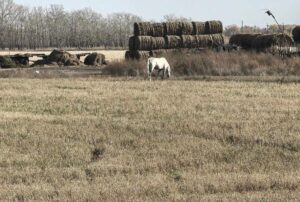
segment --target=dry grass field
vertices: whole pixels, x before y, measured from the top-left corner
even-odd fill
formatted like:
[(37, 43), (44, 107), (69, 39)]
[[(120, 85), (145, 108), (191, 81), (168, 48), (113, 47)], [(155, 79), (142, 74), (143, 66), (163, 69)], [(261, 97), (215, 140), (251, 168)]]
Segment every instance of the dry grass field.
[(0, 201), (171, 201), (299, 201), (300, 194), (300, 84), (281, 84), (274, 83), (221, 81), (215, 82), (193, 81), (182, 81), (148, 82), (140, 80), (104, 79), (88, 78), (90, 79), (0, 79)]

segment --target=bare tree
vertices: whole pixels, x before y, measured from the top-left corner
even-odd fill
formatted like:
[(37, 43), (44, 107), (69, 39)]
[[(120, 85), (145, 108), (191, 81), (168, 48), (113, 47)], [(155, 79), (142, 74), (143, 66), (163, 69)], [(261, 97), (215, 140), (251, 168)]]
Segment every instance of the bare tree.
[(129, 36), (133, 34), (133, 23), (142, 20), (140, 17), (127, 13), (115, 13), (105, 17), (89, 8), (68, 12), (64, 10), (63, 6), (59, 5), (52, 5), (47, 9), (40, 7), (36, 7), (31, 9), (15, 4), (13, 0), (0, 0), (0, 48), (16, 48), (20, 49), (27, 48), (34, 49), (39, 48), (56, 47), (60, 48), (65, 47), (82, 47), (82, 48), (99, 46), (112, 47), (126, 47)]
[(182, 16), (179, 17), (173, 14), (167, 14), (169, 15), (165, 15), (163, 18), (163, 20), (169, 22), (180, 21), (189, 22), (187, 21), (192, 21), (191, 18), (182, 17)]

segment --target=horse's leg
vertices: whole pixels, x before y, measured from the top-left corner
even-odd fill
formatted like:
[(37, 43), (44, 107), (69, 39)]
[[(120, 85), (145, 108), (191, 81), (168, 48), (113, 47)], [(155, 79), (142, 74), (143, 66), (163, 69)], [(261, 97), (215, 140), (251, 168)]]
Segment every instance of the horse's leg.
[(149, 81), (152, 81), (152, 75), (153, 69), (153, 65), (148, 58), (147, 69), (148, 73), (148, 77)]
[(165, 66), (162, 71), (163, 71), (163, 74), (161, 78), (162, 78), (163, 81), (165, 76), (166, 70)]
[(170, 69), (169, 67), (166, 71), (167, 75), (168, 80), (170, 77)]

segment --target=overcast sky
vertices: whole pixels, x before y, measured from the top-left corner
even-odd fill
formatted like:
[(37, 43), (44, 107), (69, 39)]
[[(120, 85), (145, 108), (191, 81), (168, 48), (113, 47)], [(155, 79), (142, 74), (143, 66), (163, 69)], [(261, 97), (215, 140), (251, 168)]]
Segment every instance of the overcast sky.
[(280, 23), (289, 24), (300, 24), (300, 14), (299, 10), (300, 6), (300, 0), (204, 0), (125, 0), (15, 0), (15, 2), (24, 5), (31, 7), (36, 6), (40, 6), (47, 7), (52, 4), (59, 4), (64, 6), (66, 10), (74, 10), (88, 7), (104, 15), (116, 12), (128, 12), (142, 17), (146, 20), (154, 20), (158, 21), (162, 20), (163, 16), (169, 14), (174, 14), (177, 16), (189, 17), (195, 20), (202, 21), (214, 19), (223, 21), (225, 25), (237, 24), (240, 25), (243, 19), (245, 25), (250, 25), (265, 26), (268, 24), (273, 24), (274, 22), (271, 18), (264, 14), (263, 9), (271, 9)]

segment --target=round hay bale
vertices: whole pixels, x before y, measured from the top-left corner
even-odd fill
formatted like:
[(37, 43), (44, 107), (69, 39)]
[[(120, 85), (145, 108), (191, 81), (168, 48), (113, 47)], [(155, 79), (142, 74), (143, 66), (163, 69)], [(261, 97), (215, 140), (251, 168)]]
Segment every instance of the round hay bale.
[(223, 25), (221, 21), (208, 21), (206, 22), (205, 23), (205, 34), (214, 34), (223, 33)]
[(39, 60), (38, 60), (34, 62), (31, 66), (32, 67), (43, 67), (46, 63), (47, 62), (43, 59)]
[(205, 23), (203, 22), (192, 22), (193, 26), (193, 35), (201, 35), (205, 34)]
[(152, 36), (153, 34), (153, 27), (152, 23), (148, 22), (137, 22), (139, 23), (134, 23), (134, 35), (137, 36)]
[(130, 50), (128, 51), (126, 51), (125, 54), (125, 58), (126, 60), (130, 60), (134, 59), (133, 56), (132, 52), (134, 51)]
[(155, 37), (164, 37), (165, 33), (164, 24), (162, 23), (154, 23), (152, 24), (153, 30), (152, 36)]
[(133, 54), (134, 54), (134, 58), (138, 60), (147, 59), (150, 57), (150, 52), (148, 51), (134, 51)]
[(256, 38), (257, 37), (261, 35), (262, 34), (237, 34), (235, 35), (234, 35), (230, 38), (229, 43), (229, 44), (239, 46), (245, 49), (251, 49), (253, 43)]
[(210, 35), (195, 35), (195, 36), (197, 43), (197, 47), (201, 48), (205, 48), (212, 47), (213, 43), (212, 36)]
[(92, 53), (87, 56), (84, 61), (84, 63), (85, 65), (100, 66), (104, 64), (105, 64), (105, 55), (100, 53), (95, 53), (97, 52), (93, 53)]
[(181, 35), (192, 35), (194, 31), (193, 24), (192, 22), (181, 22), (180, 36)]
[(64, 64), (64, 66), (76, 66), (80, 65), (80, 60), (76, 57), (78, 56), (72, 55), (71, 54), (69, 58)]
[(211, 36), (212, 38), (213, 46), (216, 47), (223, 46), (225, 43), (223, 34), (212, 34)]
[(7, 56), (0, 56), (0, 67), (3, 68), (16, 68), (17, 66), (17, 64), (15, 62), (11, 57)]
[(150, 50), (148, 51), (152, 50), (153, 43), (152, 43), (153, 41), (151, 36), (136, 36), (134, 42), (135, 46), (134, 50)]
[(158, 50), (154, 50), (150, 51), (150, 56), (153, 57), (161, 57), (169, 55), (167, 54), (171, 54), (173, 53), (177, 50), (179, 49), (160, 49)]
[(129, 50), (135, 50), (135, 37), (133, 36), (129, 38), (129, 45), (128, 43), (129, 47)]
[(292, 32), (294, 41), (298, 43), (300, 43), (300, 26), (296, 26), (293, 30)]
[(17, 64), (15, 65), (25, 67), (29, 66), (29, 56), (22, 54), (17, 54), (13, 56), (11, 56), (11, 59)]
[(165, 49), (166, 47), (166, 41), (164, 37), (152, 37), (152, 50), (159, 49)]
[(277, 46), (291, 46), (294, 42), (292, 38), (289, 35), (285, 34), (266, 34), (268, 35), (263, 35), (257, 36), (253, 42), (252, 47), (258, 50), (265, 50), (272, 47)]
[(169, 49), (180, 48), (182, 47), (182, 43), (181, 38), (180, 36), (169, 35), (168, 34), (165, 38), (167, 48)]
[(146, 59), (150, 57), (150, 51), (141, 51), (135, 50), (133, 51), (126, 51), (125, 56), (126, 60), (141, 60)]
[(182, 23), (180, 22), (165, 22), (164, 24), (163, 22), (164, 28), (164, 34), (167, 35), (181, 35), (182, 31), (181, 28), (182, 30)]
[(69, 58), (69, 54), (66, 52), (62, 50), (55, 50), (57, 49), (53, 50), (49, 56), (47, 58), (47, 63), (57, 62), (58, 63), (64, 63), (62, 64), (66, 63)]
[(159, 50), (154, 50), (150, 51), (150, 56), (153, 57), (160, 57), (166, 54), (168, 49), (157, 49)]
[(61, 50), (55, 50), (57, 49), (53, 50), (51, 54), (46, 58), (46, 63), (49, 64), (56, 63), (60, 65), (71, 66), (75, 66), (80, 65), (80, 61), (79, 60), (76, 56), (69, 53), (65, 51)]
[(197, 48), (198, 46), (197, 40), (196, 36), (192, 35), (182, 35), (181, 37), (182, 43), (182, 47), (185, 48)]

